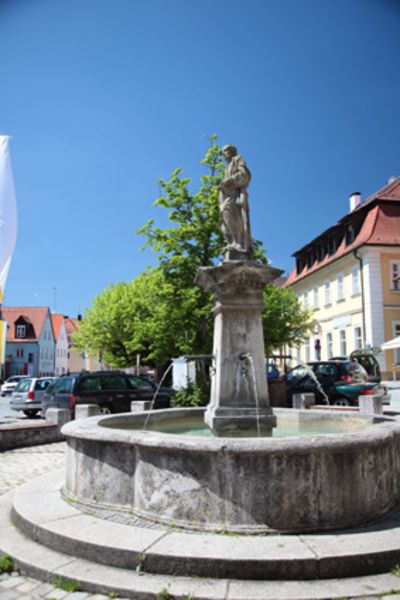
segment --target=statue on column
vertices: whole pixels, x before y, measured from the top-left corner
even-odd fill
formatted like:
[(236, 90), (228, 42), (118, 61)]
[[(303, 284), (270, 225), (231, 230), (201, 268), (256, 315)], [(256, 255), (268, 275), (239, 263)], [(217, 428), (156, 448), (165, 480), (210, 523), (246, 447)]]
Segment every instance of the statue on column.
[(219, 207), (221, 219), (221, 227), (228, 246), (225, 247), (225, 257), (229, 259), (248, 258), (252, 255), (252, 245), (250, 229), (248, 198), (247, 188), (250, 182), (251, 174), (242, 156), (237, 154), (237, 150), (233, 145), (227, 144), (222, 149), (223, 155), (228, 164), (225, 173), (224, 178), (219, 187)]

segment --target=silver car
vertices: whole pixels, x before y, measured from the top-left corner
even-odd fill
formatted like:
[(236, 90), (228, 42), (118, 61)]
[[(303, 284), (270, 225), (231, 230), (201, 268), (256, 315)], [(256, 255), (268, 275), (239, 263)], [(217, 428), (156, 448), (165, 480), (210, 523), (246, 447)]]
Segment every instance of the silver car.
[(12, 394), (10, 402), (10, 406), (13, 410), (22, 411), (27, 417), (34, 417), (41, 409), (41, 400), (44, 393), (48, 386), (55, 381), (56, 377), (43, 377), (39, 378), (25, 378), (19, 382)]

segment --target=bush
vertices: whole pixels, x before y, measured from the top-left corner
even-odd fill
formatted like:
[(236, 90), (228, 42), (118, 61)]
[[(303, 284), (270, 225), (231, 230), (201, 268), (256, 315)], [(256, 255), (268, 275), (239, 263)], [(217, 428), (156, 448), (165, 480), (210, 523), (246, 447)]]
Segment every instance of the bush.
[(174, 407), (188, 407), (207, 406), (209, 399), (209, 388), (203, 388), (196, 384), (188, 384), (188, 387), (177, 390), (173, 397), (172, 396), (171, 401)]

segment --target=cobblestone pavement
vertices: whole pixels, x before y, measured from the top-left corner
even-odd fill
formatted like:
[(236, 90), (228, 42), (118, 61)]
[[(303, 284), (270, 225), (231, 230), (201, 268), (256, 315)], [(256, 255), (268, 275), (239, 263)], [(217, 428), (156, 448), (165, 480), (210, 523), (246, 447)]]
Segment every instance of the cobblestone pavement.
[[(24, 482), (53, 470), (57, 470), (65, 466), (65, 453), (66, 443), (62, 442), (8, 451), (0, 454), (0, 495), (20, 485)], [(63, 590), (48, 583), (45, 583), (29, 577), (22, 576), (17, 572), (0, 575), (0, 600), (110, 600), (111, 595), (93, 594), (78, 591), (74, 592)], [(391, 600), (400, 599), (400, 594), (392, 594), (387, 596), (373, 597), (369, 596), (367, 600)], [(118, 600), (129, 600), (120, 598)]]
[[(0, 495), (14, 488), (31, 479), (53, 470), (57, 470), (65, 466), (65, 455), (66, 443), (62, 442), (12, 450), (0, 454)], [(42, 582), (29, 577), (22, 576), (15, 572), (10, 575), (6, 574), (0, 575), (0, 600), (110, 600), (110, 595), (92, 594), (84, 592), (68, 592), (47, 583)]]

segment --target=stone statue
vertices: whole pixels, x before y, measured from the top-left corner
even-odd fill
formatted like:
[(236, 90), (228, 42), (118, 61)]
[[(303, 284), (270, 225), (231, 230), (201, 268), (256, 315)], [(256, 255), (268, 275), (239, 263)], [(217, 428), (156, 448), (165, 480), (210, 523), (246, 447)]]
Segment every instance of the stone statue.
[(222, 230), (227, 243), (225, 250), (225, 256), (228, 258), (241, 258), (241, 255), (251, 256), (252, 252), (247, 188), (250, 182), (251, 174), (242, 156), (237, 154), (237, 150), (233, 145), (227, 144), (222, 149), (223, 155), (228, 164), (225, 173), (224, 178), (219, 187), (219, 206)]

